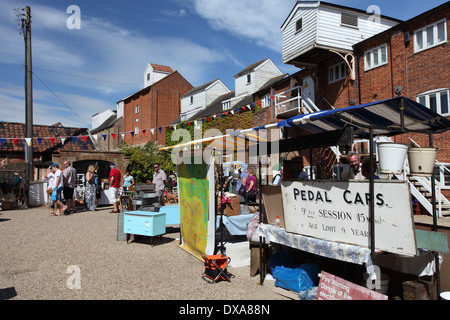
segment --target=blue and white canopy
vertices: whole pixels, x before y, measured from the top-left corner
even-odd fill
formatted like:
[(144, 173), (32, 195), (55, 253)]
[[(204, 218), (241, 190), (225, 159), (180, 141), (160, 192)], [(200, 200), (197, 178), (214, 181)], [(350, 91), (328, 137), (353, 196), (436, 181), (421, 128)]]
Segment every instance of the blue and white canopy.
[(391, 98), (391, 99), (337, 109), (328, 110), (306, 114), (302, 114), (277, 123), (277, 127), (289, 127), (296, 126), (313, 133), (319, 133), (327, 131), (338, 130), (350, 126), (354, 126), (354, 133), (356, 137), (365, 138), (369, 137), (369, 129), (373, 129), (373, 135), (380, 135), (391, 136), (408, 132), (433, 133), (440, 133), (450, 129), (450, 121), (422, 105), (412, 100), (402, 97)]

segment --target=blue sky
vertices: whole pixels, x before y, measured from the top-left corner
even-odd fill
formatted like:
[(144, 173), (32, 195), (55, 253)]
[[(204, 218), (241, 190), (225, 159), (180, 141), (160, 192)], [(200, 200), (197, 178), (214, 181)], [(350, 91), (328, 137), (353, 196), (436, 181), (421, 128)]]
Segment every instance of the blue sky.
[[(59, 122), (66, 126), (91, 128), (91, 116), (108, 108), (115, 110), (117, 101), (143, 88), (143, 72), (148, 62), (170, 66), (174, 70), (178, 70), (194, 87), (219, 78), (234, 91), (234, 75), (250, 64), (270, 57), (282, 72), (293, 73), (299, 69), (281, 63), (282, 37), (280, 27), (295, 4), (295, 0), (121, 0), (96, 1), (78, 0), (64, 1), (36, 0), (1, 0), (0, 8), (0, 121), (25, 122), (24, 59), (24, 39), (19, 33), (16, 9), (30, 6), (32, 14), (33, 100), (33, 124), (50, 125)], [(377, 5), (383, 15), (406, 20), (446, 2), (435, 0), (422, 1), (386, 0), (357, 1), (353, 0), (333, 1), (328, 2), (365, 10), (372, 5)], [(67, 20), (74, 16), (66, 11), (71, 4), (80, 8), (80, 29), (67, 28)]]

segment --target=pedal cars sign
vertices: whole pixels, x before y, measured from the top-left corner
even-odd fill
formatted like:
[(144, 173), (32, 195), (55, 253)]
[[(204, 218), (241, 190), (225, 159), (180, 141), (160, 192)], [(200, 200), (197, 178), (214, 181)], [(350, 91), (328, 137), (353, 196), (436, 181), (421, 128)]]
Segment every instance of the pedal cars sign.
[[(370, 248), (370, 227), (369, 206), (370, 200), (369, 181), (311, 181), (287, 180), (282, 182), (282, 194), (286, 231), (313, 237), (329, 241), (335, 241)], [(408, 182), (379, 180), (374, 183), (375, 225), (375, 249), (410, 256), (416, 255), (416, 248), (410, 191)]]

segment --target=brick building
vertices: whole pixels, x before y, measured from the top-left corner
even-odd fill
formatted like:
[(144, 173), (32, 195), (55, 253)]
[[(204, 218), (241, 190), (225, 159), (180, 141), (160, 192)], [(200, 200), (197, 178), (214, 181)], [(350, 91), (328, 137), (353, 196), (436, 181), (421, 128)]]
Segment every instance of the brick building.
[(177, 71), (174, 71), (161, 79), (153, 83), (141, 90), (123, 99), (124, 129), (125, 134), (124, 141), (128, 144), (143, 144), (150, 141), (160, 145), (165, 145), (165, 127), (169, 125), (172, 121), (180, 115), (180, 98), (194, 87)]

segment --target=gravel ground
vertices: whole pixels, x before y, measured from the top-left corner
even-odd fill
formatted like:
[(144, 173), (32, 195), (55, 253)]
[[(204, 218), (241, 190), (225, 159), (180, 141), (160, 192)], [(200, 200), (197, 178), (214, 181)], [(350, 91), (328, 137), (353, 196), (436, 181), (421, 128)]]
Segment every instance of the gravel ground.
[[(104, 207), (95, 212), (80, 212), (66, 216), (51, 216), (47, 206), (22, 210), (0, 211), (0, 299), (25, 300), (114, 300), (118, 299), (133, 300), (147, 299), (170, 300), (287, 300), (273, 291), (273, 281), (266, 281), (263, 286), (258, 285), (259, 277), (250, 277), (249, 266), (228, 269), (234, 276), (230, 282), (220, 282), (212, 285), (200, 278), (204, 269), (203, 262), (188, 253), (177, 245), (175, 239), (179, 237), (179, 228), (169, 228), (161, 241), (156, 239), (153, 246), (149, 241), (138, 241), (127, 244), (126, 241), (117, 241), (117, 215), (109, 213), (112, 207)], [(76, 274), (80, 275), (80, 283), (74, 280)], [(79, 289), (74, 288), (79, 283)]]

